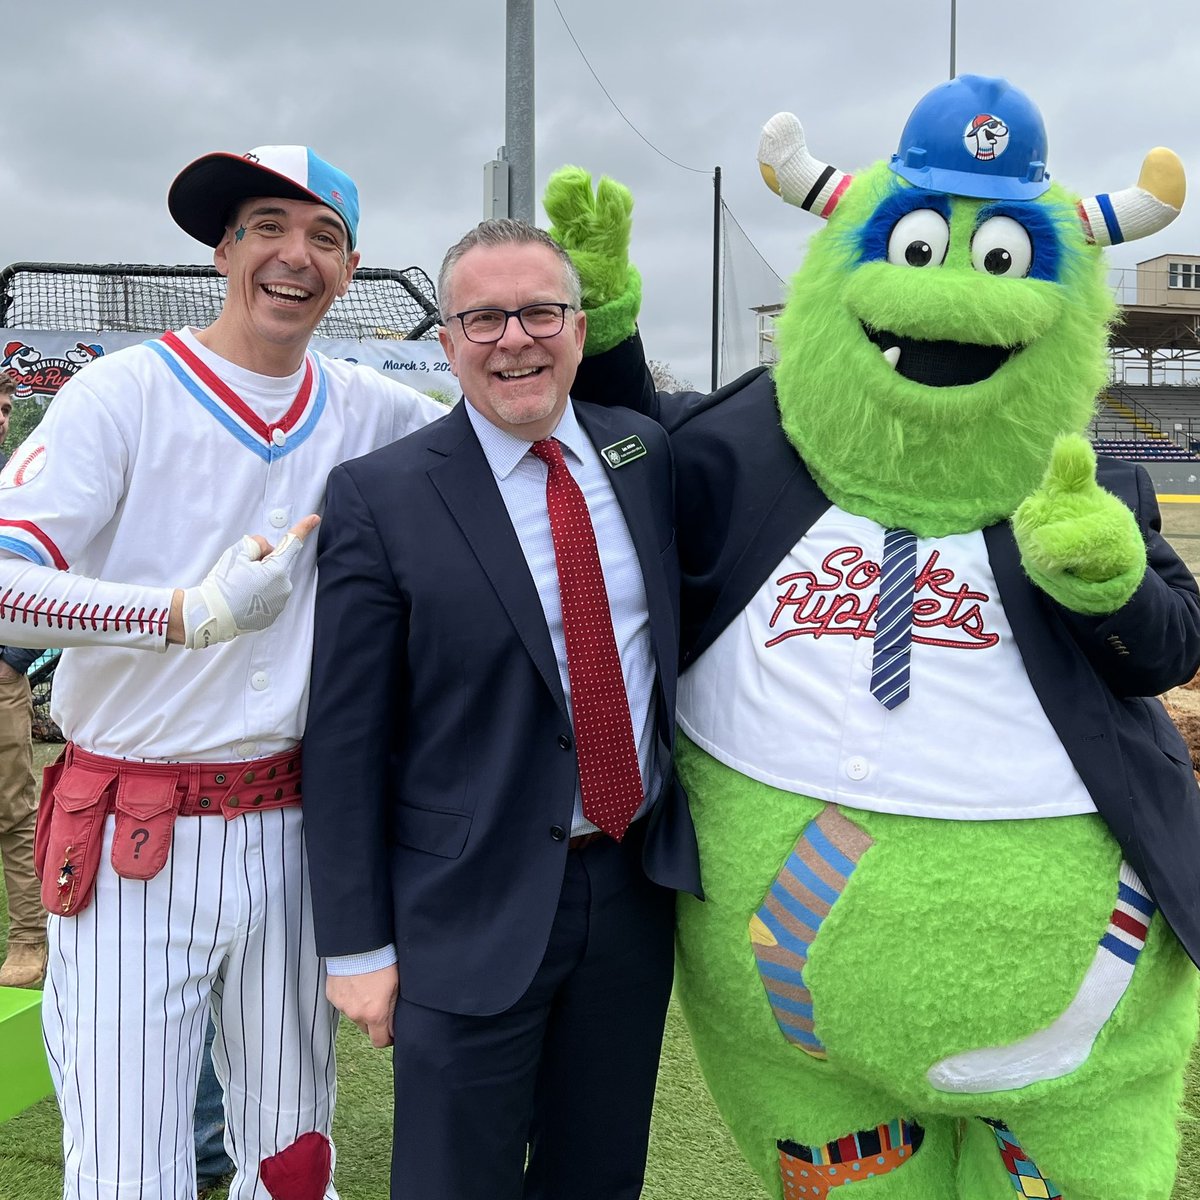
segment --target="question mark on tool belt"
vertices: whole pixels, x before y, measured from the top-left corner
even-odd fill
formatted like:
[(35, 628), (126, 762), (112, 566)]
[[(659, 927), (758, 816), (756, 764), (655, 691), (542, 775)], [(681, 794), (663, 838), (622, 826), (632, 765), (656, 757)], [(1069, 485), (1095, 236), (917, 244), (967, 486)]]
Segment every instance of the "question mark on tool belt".
[(141, 850), (150, 838), (150, 830), (140, 827), (131, 832), (130, 839), (136, 842), (136, 846), (133, 856), (135, 860), (139, 858)]

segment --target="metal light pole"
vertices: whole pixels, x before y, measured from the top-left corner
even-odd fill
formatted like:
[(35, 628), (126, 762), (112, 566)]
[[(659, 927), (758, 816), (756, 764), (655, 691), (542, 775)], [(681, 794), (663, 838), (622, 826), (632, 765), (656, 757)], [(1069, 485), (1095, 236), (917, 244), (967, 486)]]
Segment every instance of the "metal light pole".
[(956, 78), (956, 0), (950, 0), (950, 66), (949, 75), (950, 79)]
[(485, 167), (485, 216), (511, 216), (533, 223), (534, 217), (534, 0), (506, 0), (506, 35), (505, 146), (500, 149), (497, 161)]
[(716, 391), (719, 385), (720, 343), (721, 227), (722, 201), (721, 190), (721, 167), (717, 165), (714, 169), (714, 218), (713, 241), (712, 294), (711, 367), (711, 390)]

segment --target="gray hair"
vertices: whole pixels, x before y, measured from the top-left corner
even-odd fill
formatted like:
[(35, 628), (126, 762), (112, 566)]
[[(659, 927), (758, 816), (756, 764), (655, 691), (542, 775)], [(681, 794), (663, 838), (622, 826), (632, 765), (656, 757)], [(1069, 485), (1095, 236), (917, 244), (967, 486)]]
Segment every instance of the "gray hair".
[(551, 250), (562, 264), (567, 301), (576, 309), (580, 308), (582, 287), (578, 271), (565, 249), (544, 231), (524, 221), (513, 218), (491, 218), (480, 223), (447, 251), (440, 268), (437, 285), (440, 315), (444, 323), (450, 319), (450, 281), (454, 269), (463, 256), (472, 248), (530, 245), (542, 245)]

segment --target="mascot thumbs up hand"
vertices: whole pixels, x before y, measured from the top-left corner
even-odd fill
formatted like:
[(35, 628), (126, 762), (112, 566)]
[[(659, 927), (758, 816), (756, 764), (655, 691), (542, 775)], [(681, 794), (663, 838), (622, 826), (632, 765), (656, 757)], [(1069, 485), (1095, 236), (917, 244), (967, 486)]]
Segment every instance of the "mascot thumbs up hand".
[(1132, 511), (1095, 482), (1096, 458), (1092, 447), (1081, 435), (1062, 435), (1054, 445), (1050, 466), (1041, 487), (1018, 507), (1012, 523), (1024, 567), (1030, 578), (1056, 601), (1074, 612), (1101, 615), (1112, 613), (1127, 603), (1141, 582), (1146, 568), (1146, 548)]

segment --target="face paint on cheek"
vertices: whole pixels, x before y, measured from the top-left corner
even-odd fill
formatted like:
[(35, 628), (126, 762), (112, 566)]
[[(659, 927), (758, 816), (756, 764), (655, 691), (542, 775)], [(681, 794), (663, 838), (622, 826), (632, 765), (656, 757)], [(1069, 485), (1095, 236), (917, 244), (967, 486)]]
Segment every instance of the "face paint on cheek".
[(236, 241), (240, 242), (244, 238), (246, 231), (244, 224), (236, 230), (234, 235)]

